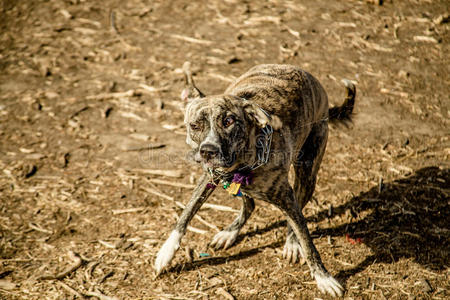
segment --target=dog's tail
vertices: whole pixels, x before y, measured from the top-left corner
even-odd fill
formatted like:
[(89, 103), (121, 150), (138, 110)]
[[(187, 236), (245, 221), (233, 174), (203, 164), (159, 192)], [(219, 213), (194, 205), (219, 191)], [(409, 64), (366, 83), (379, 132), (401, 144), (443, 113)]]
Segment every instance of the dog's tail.
[(352, 117), (355, 100), (356, 92), (356, 87), (350, 80), (344, 79), (342, 81), (346, 87), (346, 91), (347, 95), (344, 102), (341, 106), (336, 106), (329, 108), (329, 122), (350, 122)]

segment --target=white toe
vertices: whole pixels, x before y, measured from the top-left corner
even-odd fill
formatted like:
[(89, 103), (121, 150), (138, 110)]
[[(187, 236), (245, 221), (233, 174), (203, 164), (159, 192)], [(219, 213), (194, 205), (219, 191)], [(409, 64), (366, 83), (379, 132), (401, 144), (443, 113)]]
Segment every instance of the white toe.
[(317, 285), (319, 289), (322, 293), (327, 293), (334, 297), (343, 295), (344, 289), (339, 282), (335, 279), (329, 274), (325, 273), (316, 273), (314, 276), (317, 283)]
[(298, 242), (294, 240), (288, 239), (285, 244), (284, 246), (283, 253), (283, 258), (287, 259), (290, 262), (295, 263), (299, 261), (302, 263), (303, 261), (303, 254), (302, 256), (303, 251), (301, 247), (298, 243)]
[(182, 235), (182, 234), (175, 230), (172, 232), (159, 251), (156, 258), (154, 267), (156, 271), (157, 274), (160, 274), (163, 269), (168, 265), (173, 258), (175, 254), (175, 252), (179, 249), (179, 245)]
[(235, 241), (238, 235), (239, 231), (237, 230), (229, 231), (225, 230), (216, 234), (213, 239), (210, 245), (216, 249), (220, 249), (221, 248), (226, 249), (230, 247)]

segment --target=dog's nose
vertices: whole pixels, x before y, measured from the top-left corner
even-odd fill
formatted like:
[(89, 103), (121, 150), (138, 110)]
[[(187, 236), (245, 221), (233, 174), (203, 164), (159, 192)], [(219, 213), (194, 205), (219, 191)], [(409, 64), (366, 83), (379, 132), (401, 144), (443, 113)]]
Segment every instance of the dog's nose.
[(200, 147), (200, 154), (204, 159), (209, 160), (215, 158), (219, 153), (219, 148), (211, 144), (205, 144)]

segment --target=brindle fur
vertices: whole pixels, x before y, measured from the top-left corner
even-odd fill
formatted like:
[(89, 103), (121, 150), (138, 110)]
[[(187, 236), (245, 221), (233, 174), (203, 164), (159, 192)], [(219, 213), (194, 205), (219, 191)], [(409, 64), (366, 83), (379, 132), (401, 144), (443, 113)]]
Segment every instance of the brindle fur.
[[(188, 101), (186, 109), (185, 120), (188, 132), (186, 141), (192, 148), (192, 157), (204, 167), (205, 173), (172, 232), (176, 238), (166, 241), (158, 254), (155, 265), (158, 274), (170, 262), (191, 219), (213, 191), (206, 186), (212, 180), (207, 172), (211, 168), (230, 174), (238, 168), (250, 164), (256, 160), (256, 138), (262, 128), (268, 124), (274, 128), (270, 159), (266, 164), (254, 170), (254, 179), (251, 185), (241, 187), (243, 194), (241, 211), (231, 225), (215, 236), (211, 244), (217, 248), (226, 248), (232, 245), (254, 208), (254, 199), (266, 201), (278, 207), (284, 214), (288, 222), (288, 233), (283, 255), (294, 263), (300, 258), (305, 259), (320, 290), (334, 296), (343, 294), (343, 288), (326, 270), (310, 236), (302, 210), (311, 198), (315, 188), (317, 173), (325, 151), (328, 134), (328, 121), (342, 121), (349, 120), (354, 106), (355, 86), (347, 81), (347, 98), (342, 106), (329, 108), (327, 95), (320, 83), (310, 74), (294, 66), (286, 65), (260, 65), (253, 68), (233, 82), (222, 95), (210, 96), (205, 97), (195, 86), (187, 64), (185, 68), (187, 87), (181, 96)], [(294, 188), (288, 183), (288, 172), (292, 164), (295, 172)], [(222, 123), (228, 115), (233, 115), (235, 120), (232, 126), (225, 128)], [(261, 109), (269, 113), (269, 118)]]

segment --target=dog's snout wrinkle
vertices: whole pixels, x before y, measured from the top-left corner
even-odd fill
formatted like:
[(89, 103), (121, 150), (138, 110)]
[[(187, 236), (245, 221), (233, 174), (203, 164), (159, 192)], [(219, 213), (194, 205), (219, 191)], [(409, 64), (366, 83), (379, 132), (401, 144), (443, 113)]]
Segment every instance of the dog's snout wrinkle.
[(210, 144), (203, 144), (200, 148), (200, 154), (204, 159), (209, 160), (217, 157), (219, 153), (219, 149), (217, 146)]

